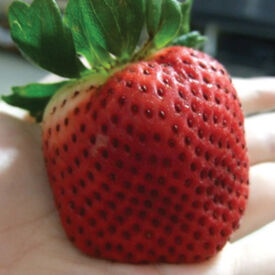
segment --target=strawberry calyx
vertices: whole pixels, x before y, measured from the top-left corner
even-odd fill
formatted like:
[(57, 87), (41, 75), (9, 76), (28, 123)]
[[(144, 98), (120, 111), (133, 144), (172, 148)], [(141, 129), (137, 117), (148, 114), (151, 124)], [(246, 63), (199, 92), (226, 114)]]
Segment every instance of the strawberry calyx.
[(204, 42), (204, 38), (197, 32), (190, 32), (189, 22), (192, 0), (186, 0), (182, 2), (175, 0), (70, 0), (62, 13), (55, 0), (34, 0), (31, 5), (21, 1), (14, 1), (11, 5), (9, 11), (9, 20), (12, 38), (24, 56), (37, 65), (50, 72), (66, 78), (67, 80), (57, 83), (44, 84), (34, 83), (21, 87), (12, 87), (12, 94), (1, 97), (9, 104), (29, 110), (31, 115), (41, 122), (43, 112), (52, 96), (57, 93), (60, 89), (64, 90), (68, 85), (77, 86), (82, 79), (89, 79), (91, 85), (104, 82), (108, 77), (120, 68), (130, 63), (145, 59), (155, 52), (169, 45), (182, 45), (197, 48)]

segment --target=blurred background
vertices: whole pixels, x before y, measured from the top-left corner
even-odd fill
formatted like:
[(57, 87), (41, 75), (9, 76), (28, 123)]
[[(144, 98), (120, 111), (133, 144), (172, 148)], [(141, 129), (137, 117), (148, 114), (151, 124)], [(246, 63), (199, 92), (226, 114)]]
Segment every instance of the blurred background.
[(233, 76), (252, 76), (275, 75), (275, 0), (194, 0), (192, 19), (193, 28), (199, 30), (208, 37), (208, 42), (205, 46), (205, 51), (219, 59), (227, 68), (231, 72)]
[[(233, 76), (245, 77), (258, 76), (275, 75), (275, 0), (194, 0), (194, 4), (192, 14), (192, 29), (198, 29), (209, 38), (203, 50), (219, 59)], [(7, 15), (8, 6), (13, 0), (0, 0), (0, 84), (1, 86), (0, 93), (8, 93), (11, 86), (18, 85), (22, 85), (32, 81), (36, 81), (48, 74), (44, 71), (31, 65), (24, 60), (15, 48), (10, 37), (8, 28)], [(64, 7), (66, 0), (59, 1), (60, 7)], [(23, 0), (26, 2), (31, 2), (31, 0)]]

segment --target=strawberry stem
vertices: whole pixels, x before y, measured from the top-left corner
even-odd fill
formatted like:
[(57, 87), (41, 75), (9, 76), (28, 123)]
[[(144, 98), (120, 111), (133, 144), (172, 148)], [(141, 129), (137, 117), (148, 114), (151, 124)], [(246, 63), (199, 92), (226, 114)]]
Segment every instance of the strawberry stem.
[[(30, 4), (15, 0), (11, 5), (9, 11), (9, 19), (12, 37), (16, 44), (24, 54), (28, 58), (39, 66), (51, 72), (66, 78), (70, 78), (72, 83), (76, 83), (82, 79), (96, 74), (106, 80), (109, 76), (129, 63), (144, 59), (156, 51), (169, 45), (188, 45), (194, 47), (203, 42), (203, 37), (196, 33), (189, 33), (189, 23), (192, 0), (187, 0), (182, 3), (176, 0), (125, 0), (121, 1), (107, 0), (102, 1), (80, 0), (69, 0), (64, 13), (61, 12), (55, 0), (35, 0)], [(35, 117), (39, 113), (40, 118), (49, 99), (65, 85), (63, 83), (52, 85), (33, 84), (22, 87), (15, 87), (11, 95), (2, 98), (9, 104), (29, 110)], [(137, 48), (144, 26), (148, 38), (141, 48)], [(40, 102), (41, 113), (30, 105)], [(84, 57), (90, 65), (86, 67), (82, 62), (80, 57)]]
[(149, 55), (151, 50), (152, 50), (152, 40), (150, 39), (148, 39), (144, 45), (140, 49), (133, 57), (132, 59), (134, 62), (137, 61), (144, 59), (145, 57)]

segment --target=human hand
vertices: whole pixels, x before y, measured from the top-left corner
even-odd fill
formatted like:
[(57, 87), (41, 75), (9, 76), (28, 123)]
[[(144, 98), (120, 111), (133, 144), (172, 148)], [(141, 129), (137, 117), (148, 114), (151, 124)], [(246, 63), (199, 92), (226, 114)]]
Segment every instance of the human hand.
[[(251, 185), (250, 197), (245, 215), (242, 220), (240, 229), (232, 236), (231, 240), (217, 256), (205, 262), (198, 264), (171, 265), (167, 264), (151, 265), (129, 265), (90, 258), (75, 249), (67, 239), (59, 221), (58, 214), (55, 208), (43, 161), (40, 140), (40, 127), (30, 122), (0, 112), (0, 245), (0, 274), (23, 275), (56, 275), (63, 274), (100, 275), (104, 274), (113, 275), (180, 275), (184, 274), (193, 275), (256, 275), (261, 274), (270, 275), (275, 274), (275, 213), (274, 209), (275, 195), (275, 126), (275, 113), (262, 113), (268, 109), (275, 108), (275, 79), (254, 79), (248, 80), (236, 79), (235, 84), (240, 96), (246, 114), (259, 113), (246, 119), (246, 129), (249, 154), (251, 163), (250, 178)], [(263, 90), (259, 88), (266, 86), (268, 81), (271, 88), (267, 87)]]

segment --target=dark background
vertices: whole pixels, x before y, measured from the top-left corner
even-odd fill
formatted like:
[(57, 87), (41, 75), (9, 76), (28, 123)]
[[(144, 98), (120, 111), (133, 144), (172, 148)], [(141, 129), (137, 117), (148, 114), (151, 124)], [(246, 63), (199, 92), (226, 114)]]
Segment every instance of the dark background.
[(270, 75), (275, 75), (275, 0), (194, 0), (192, 16), (192, 25), (193, 29), (198, 29), (208, 36), (208, 40), (204, 50), (218, 58), (234, 76), (247, 76)]

